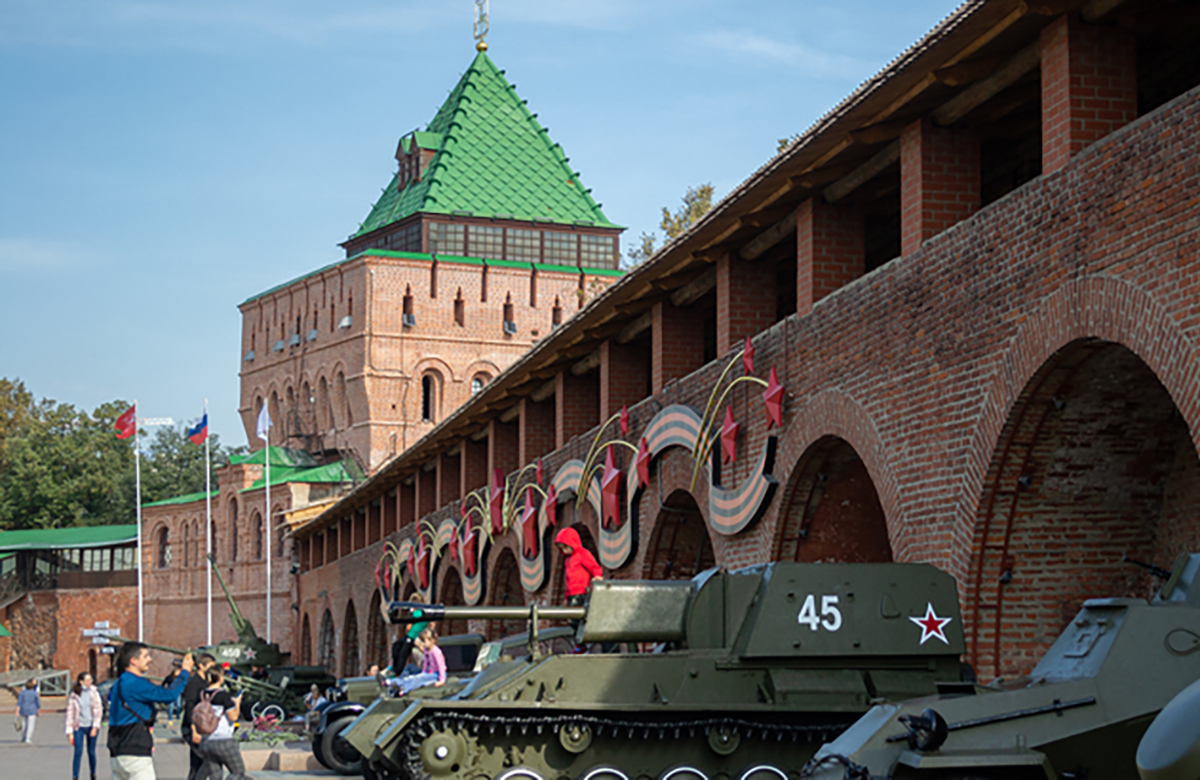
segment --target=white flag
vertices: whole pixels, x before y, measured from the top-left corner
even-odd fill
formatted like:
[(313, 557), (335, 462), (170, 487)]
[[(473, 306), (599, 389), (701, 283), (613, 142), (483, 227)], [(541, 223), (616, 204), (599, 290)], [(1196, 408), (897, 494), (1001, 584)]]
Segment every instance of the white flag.
[(273, 424), (268, 411), (268, 407), (265, 403), (259, 414), (257, 421), (257, 437), (267, 442), (269, 430)]

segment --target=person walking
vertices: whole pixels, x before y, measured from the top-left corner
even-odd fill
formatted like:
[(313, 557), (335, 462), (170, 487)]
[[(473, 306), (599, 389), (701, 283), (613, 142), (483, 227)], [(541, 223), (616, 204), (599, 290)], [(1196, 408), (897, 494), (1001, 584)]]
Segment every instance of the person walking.
[(201, 693), (207, 685), (207, 672), (217, 664), (214, 656), (208, 653), (201, 653), (197, 658), (194, 672), (189, 678), (184, 688), (182, 696), (182, 711), (180, 725), (180, 732), (185, 743), (189, 745), (189, 768), (187, 780), (194, 780), (203, 762), (196, 744), (190, 739), (192, 731), (191, 726), (192, 712), (198, 701)]
[(96, 741), (103, 715), (103, 706), (99, 692), (93, 685), (94, 681), (90, 673), (84, 672), (79, 674), (68, 695), (65, 725), (65, 733), (74, 748), (72, 779), (79, 780), (83, 751), (86, 746), (91, 780), (96, 780)]
[(22, 719), (22, 743), (32, 743), (36, 721), (40, 708), (40, 698), (37, 688), (37, 682), (33, 679), (29, 679), (26, 683), (24, 689), (18, 694), (18, 714)]
[(183, 657), (178, 677), (167, 688), (144, 679), (152, 663), (151, 651), (144, 643), (130, 641), (123, 644), (117, 653), (116, 666), (120, 673), (109, 694), (110, 715), (107, 745), (110, 753), (110, 764), (114, 780), (157, 780), (152, 757), (155, 703), (168, 703), (177, 697), (186, 685), (195, 663), (191, 653)]
[(216, 717), (215, 729), (209, 734), (200, 734), (198, 720), (193, 717), (191, 741), (197, 746), (203, 762), (197, 776), (198, 780), (208, 780), (221, 777), (224, 769), (230, 772), (228, 780), (248, 780), (238, 742), (234, 738), (234, 724), (240, 715), (240, 706), (243, 694), (233, 696), (222, 687), (225, 679), (225, 672), (221, 667), (215, 666), (205, 676), (209, 686), (202, 692), (199, 703), (208, 702)]

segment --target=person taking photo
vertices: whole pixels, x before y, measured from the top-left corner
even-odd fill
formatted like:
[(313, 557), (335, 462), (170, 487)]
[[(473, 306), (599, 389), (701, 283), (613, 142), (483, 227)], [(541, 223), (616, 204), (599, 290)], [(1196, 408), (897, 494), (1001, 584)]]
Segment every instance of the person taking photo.
[(194, 660), (191, 654), (183, 656), (179, 674), (170, 686), (164, 687), (145, 678), (152, 662), (151, 650), (141, 642), (125, 642), (117, 653), (116, 666), (120, 673), (109, 694), (110, 721), (107, 745), (110, 753), (110, 764), (114, 780), (156, 780), (153, 758), (153, 729), (156, 703), (168, 703), (177, 698), (186, 685), (194, 666)]

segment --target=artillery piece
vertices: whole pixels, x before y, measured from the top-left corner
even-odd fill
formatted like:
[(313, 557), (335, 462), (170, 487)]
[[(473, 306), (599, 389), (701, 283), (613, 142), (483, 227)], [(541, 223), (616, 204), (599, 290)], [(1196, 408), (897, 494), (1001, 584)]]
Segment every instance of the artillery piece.
[(937, 696), (877, 704), (841, 736), (823, 746), (801, 775), (828, 780), (845, 777), (900, 778), (1069, 778), (1095, 780), (1142, 777), (1146, 780), (1194, 780), (1200, 776), (1200, 658), (1200, 555), (1180, 555), (1165, 583), (1154, 599), (1107, 598), (1088, 600), (1027, 678), (988, 686), (944, 687)]
[[(255, 715), (261, 714), (260, 710), (276, 705), (286, 714), (303, 711), (302, 698), (309, 690), (312, 684), (316, 684), (323, 690), (337, 681), (323, 666), (282, 666), (282, 656), (278, 644), (267, 642), (258, 635), (252, 624), (241, 612), (215, 564), (215, 557), (209, 553), (209, 559), (214, 565), (210, 568), (215, 574), (230, 607), (229, 617), (237, 635), (237, 641), (223, 641), (214, 645), (200, 647), (193, 652), (210, 653), (219, 664), (228, 664), (237, 675), (227, 678), (227, 686), (234, 691), (246, 691), (245, 705)], [(192, 651), (168, 646), (145, 643), (149, 647), (176, 655), (183, 655)], [(250, 676), (256, 666), (266, 670), (266, 679), (256, 679)], [(123, 637), (110, 637), (110, 641), (120, 643), (132, 641)]]
[(540, 619), (579, 620), (578, 643), (658, 644), (653, 652), (540, 656), (534, 651), (522, 659), (492, 664), (454, 695), (442, 698), (407, 697), (379, 699), (342, 733), (367, 760), (366, 777), (400, 778), (455, 777), (535, 780), (564, 777), (609, 780), (642, 777), (698, 778), (720, 775), (748, 780), (790, 777), (786, 770), (804, 765), (822, 742), (842, 732), (877, 700), (935, 693), (939, 681), (961, 685), (963, 640), (955, 580), (931, 566), (915, 564), (807, 564), (773, 563), (732, 572), (709, 570), (688, 581), (595, 581), (584, 607), (451, 607), (393, 603), (388, 612), (392, 622), (409, 622), (413, 608), (423, 610), (422, 619), (529, 619), (530, 643), (535, 643)]

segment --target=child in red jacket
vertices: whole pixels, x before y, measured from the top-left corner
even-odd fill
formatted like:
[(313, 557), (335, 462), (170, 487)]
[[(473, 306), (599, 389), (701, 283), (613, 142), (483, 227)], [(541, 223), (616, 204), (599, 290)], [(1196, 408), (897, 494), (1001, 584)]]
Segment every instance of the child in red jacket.
[(571, 528), (563, 528), (556, 533), (555, 541), (564, 557), (565, 593), (568, 605), (578, 606), (583, 604), (583, 599), (592, 581), (603, 579), (602, 570), (593, 555), (583, 547), (578, 532)]

